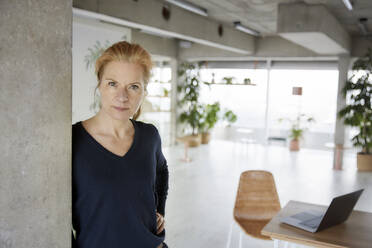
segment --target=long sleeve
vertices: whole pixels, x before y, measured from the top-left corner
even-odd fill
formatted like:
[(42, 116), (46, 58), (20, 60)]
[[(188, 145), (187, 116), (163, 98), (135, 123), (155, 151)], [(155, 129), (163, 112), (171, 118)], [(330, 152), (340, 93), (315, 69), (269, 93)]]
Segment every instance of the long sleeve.
[(159, 144), (157, 148), (156, 156), (157, 156), (156, 177), (156, 192), (158, 196), (157, 209), (158, 212), (164, 216), (165, 214), (165, 206), (168, 193), (169, 172), (168, 169), (167, 162), (161, 150), (161, 145), (160, 136), (159, 138)]

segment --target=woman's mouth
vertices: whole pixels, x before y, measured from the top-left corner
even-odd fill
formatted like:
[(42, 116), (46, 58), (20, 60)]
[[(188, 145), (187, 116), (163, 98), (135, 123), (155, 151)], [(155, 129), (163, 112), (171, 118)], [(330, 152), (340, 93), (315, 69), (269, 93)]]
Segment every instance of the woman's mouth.
[(130, 109), (128, 108), (124, 108), (113, 106), (115, 109), (121, 112), (128, 110)]

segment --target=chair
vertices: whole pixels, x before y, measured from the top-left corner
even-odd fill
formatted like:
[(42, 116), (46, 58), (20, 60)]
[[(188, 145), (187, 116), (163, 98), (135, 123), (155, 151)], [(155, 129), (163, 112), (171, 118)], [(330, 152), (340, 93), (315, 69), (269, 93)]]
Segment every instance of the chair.
[(279, 212), (281, 208), (273, 176), (269, 171), (251, 170), (250, 171), (246, 171), (241, 174), (234, 209), (234, 219), (247, 234), (256, 238), (267, 240), (270, 240), (270, 237), (262, 235), (261, 231), (266, 224)]

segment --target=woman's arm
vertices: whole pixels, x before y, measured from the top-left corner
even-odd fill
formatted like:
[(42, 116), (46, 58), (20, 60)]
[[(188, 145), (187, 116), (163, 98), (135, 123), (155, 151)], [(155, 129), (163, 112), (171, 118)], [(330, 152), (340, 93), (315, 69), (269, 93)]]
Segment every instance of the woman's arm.
[(159, 212), (163, 217), (165, 214), (165, 206), (168, 193), (169, 172), (168, 169), (167, 162), (161, 150), (161, 143), (158, 147), (157, 152), (157, 156), (156, 177), (156, 190), (158, 197), (157, 212)]
[(167, 162), (162, 152), (162, 150), (161, 139), (158, 131), (155, 126), (152, 127), (155, 129), (156, 137), (156, 158), (157, 163), (156, 166), (156, 175), (155, 188), (157, 196), (157, 212), (161, 214), (163, 217), (165, 214), (165, 209), (166, 201), (168, 193), (168, 188), (169, 174), (168, 169)]

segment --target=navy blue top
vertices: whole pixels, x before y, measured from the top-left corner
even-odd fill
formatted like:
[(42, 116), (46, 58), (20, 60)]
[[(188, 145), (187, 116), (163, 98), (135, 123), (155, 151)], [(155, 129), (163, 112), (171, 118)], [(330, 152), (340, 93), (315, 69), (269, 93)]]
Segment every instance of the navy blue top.
[(165, 231), (157, 235), (156, 211), (164, 215), (165, 205), (168, 188), (168, 169), (166, 160), (162, 153), (160, 136), (154, 125), (132, 120), (135, 129), (134, 140), (127, 153), (123, 156), (119, 156), (106, 149), (87, 132), (80, 122), (72, 125), (72, 216), (73, 227), (76, 231), (76, 240), (73, 238), (73, 247), (84, 248), (121, 248), (125, 247), (154, 248), (163, 242), (165, 235)]

